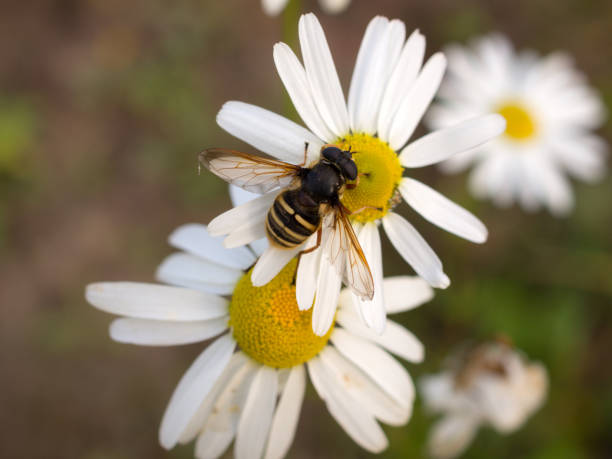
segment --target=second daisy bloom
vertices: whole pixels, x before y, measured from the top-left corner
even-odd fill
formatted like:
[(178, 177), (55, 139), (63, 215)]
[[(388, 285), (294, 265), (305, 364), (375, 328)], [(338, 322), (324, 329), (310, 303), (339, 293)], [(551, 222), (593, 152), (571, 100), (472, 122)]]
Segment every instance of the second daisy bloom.
[(590, 131), (601, 125), (605, 117), (605, 110), (599, 96), (587, 85), (585, 76), (574, 68), (571, 57), (564, 53), (556, 53), (541, 58), (531, 51), (516, 52), (505, 36), (491, 35), (474, 41), (470, 47), (453, 46), (448, 49), (449, 71), (440, 91), (441, 99), (431, 110), (428, 116), (429, 125), (435, 128), (441, 128), (481, 114), (494, 111), (504, 116), (507, 121), (507, 128), (504, 135), (482, 147), (456, 156), (443, 164), (443, 170), (456, 172), (474, 165), (470, 178), (470, 188), (477, 197), (488, 197), (501, 206), (507, 206), (515, 201), (528, 211), (546, 207), (556, 216), (568, 214), (573, 208), (573, 193), (565, 172), (579, 179), (591, 182), (601, 178), (605, 172), (606, 143)]
[[(265, 287), (253, 287), (248, 272), (261, 247), (222, 248), (219, 239), (210, 237), (204, 225), (190, 224), (178, 228), (170, 237), (170, 243), (181, 251), (167, 257), (157, 271), (157, 279), (171, 285), (124, 282), (105, 282), (88, 285), (86, 299), (98, 309), (123, 316), (111, 323), (110, 334), (115, 341), (150, 346), (169, 346), (200, 342), (216, 337), (185, 373), (172, 396), (162, 420), (159, 435), (161, 445), (166, 449), (195, 440), (196, 458), (216, 458), (221, 456), (234, 440), (234, 456), (239, 459), (279, 459), (287, 454), (296, 432), (308, 376), (332, 416), (355, 442), (368, 451), (378, 453), (385, 449), (388, 442), (379, 422), (397, 426), (406, 424), (411, 416), (415, 389), (409, 374), (391, 354), (412, 362), (423, 361), (424, 347), (413, 334), (397, 323), (389, 320), (385, 333), (377, 335), (363, 325), (347, 291), (340, 295), (337, 315), (325, 336), (316, 336), (311, 329), (311, 311), (299, 311), (296, 301), (294, 279), (296, 260), (292, 261)], [(431, 299), (433, 291), (422, 279), (401, 276), (384, 280), (389, 312), (394, 313), (410, 310)]]
[[(450, 283), (436, 254), (412, 225), (392, 209), (402, 198), (429, 221), (473, 242), (485, 242), (487, 235), (486, 228), (477, 218), (424, 184), (403, 175), (405, 169), (427, 166), (479, 145), (500, 134), (505, 128), (504, 119), (498, 115), (484, 115), (432, 133), (408, 143), (437, 90), (446, 66), (443, 54), (435, 54), (423, 65), (425, 39), (417, 30), (405, 41), (405, 25), (400, 21), (377, 16), (368, 25), (357, 59), (346, 104), (329, 48), (321, 26), (313, 14), (300, 18), (299, 31), (303, 65), (287, 45), (282, 42), (274, 46), (274, 60), (280, 76), (307, 129), (264, 109), (240, 102), (227, 102), (216, 118), (222, 128), (261, 151), (284, 161), (296, 164), (302, 163), (305, 142), (309, 144), (307, 165), (317, 161), (322, 146), (330, 142), (353, 152), (361, 176), (357, 188), (345, 192), (342, 203), (354, 213), (353, 224), (374, 277), (375, 293), (372, 302), (355, 297), (365, 323), (381, 332), (385, 323), (380, 240), (378, 225), (382, 224), (393, 245), (414, 270), (434, 287), (445, 288)], [(342, 281), (320, 249), (301, 257), (297, 280), (297, 295), (300, 308), (307, 309), (315, 303), (312, 326), (317, 334), (325, 334), (333, 319), (334, 311), (317, 306), (317, 302), (328, 305), (336, 304)], [(267, 210), (278, 191), (253, 200), (218, 217), (208, 226), (212, 234), (228, 234), (228, 246), (246, 244), (261, 236)], [(270, 247), (256, 265), (252, 279), (255, 285), (263, 285), (276, 275), (294, 255), (315, 244), (312, 238), (293, 252)]]

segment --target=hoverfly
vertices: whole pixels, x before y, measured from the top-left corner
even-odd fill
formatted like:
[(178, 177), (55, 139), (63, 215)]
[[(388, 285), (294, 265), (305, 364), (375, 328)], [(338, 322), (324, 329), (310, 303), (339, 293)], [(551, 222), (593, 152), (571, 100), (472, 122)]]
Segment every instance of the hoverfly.
[(303, 255), (321, 246), (324, 228), (325, 245), (330, 262), (334, 264), (347, 285), (363, 299), (372, 299), (374, 292), (374, 282), (369, 266), (348, 217), (350, 211), (344, 207), (340, 200), (345, 189), (356, 185), (345, 183), (358, 178), (358, 171), (351, 152), (343, 150), (334, 145), (326, 144), (321, 149), (321, 159), (310, 167), (305, 167), (308, 143), (306, 143), (303, 165), (297, 165), (227, 149), (217, 148), (208, 149), (199, 154), (199, 162), (219, 177), (250, 192), (265, 193), (280, 187), (279, 193), (267, 214), (266, 223), (266, 233), (270, 244), (283, 249), (297, 247), (316, 232), (317, 236), (316, 245), (299, 253)]

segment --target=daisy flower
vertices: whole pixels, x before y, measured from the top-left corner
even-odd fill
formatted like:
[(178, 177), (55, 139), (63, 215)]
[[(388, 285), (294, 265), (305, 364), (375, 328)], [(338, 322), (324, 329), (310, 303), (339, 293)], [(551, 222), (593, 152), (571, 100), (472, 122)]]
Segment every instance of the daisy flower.
[[(400, 21), (376, 16), (368, 25), (358, 55), (346, 103), (330, 51), (321, 25), (312, 13), (299, 18), (299, 35), (304, 66), (286, 43), (275, 44), (273, 55), (278, 73), (295, 107), (308, 129), (263, 108), (236, 101), (227, 102), (218, 113), (217, 122), (226, 131), (261, 151), (288, 163), (301, 164), (304, 160), (304, 145), (308, 145), (306, 163), (310, 165), (319, 160), (321, 147), (329, 142), (352, 152), (360, 177), (356, 187), (344, 192), (341, 203), (352, 212), (351, 219), (374, 278), (374, 295), (372, 301), (355, 295), (355, 300), (367, 325), (381, 333), (385, 323), (384, 294), (381, 286), (383, 277), (379, 225), (383, 226), (392, 244), (417, 273), (434, 287), (445, 288), (450, 283), (436, 254), (412, 225), (392, 209), (402, 198), (427, 220), (449, 231), (474, 242), (483, 243), (487, 237), (486, 227), (473, 215), (415, 179), (403, 176), (404, 170), (434, 164), (461, 152), (477, 146), (503, 132), (506, 123), (499, 114), (482, 115), (409, 142), (422, 116), (435, 95), (447, 62), (442, 54), (436, 53), (422, 66), (426, 40), (417, 30), (405, 41), (405, 25)], [(327, 331), (332, 320), (339, 293), (343, 274), (335, 271), (328, 258), (317, 249), (301, 257), (297, 279), (297, 301), (301, 309), (309, 309), (314, 303), (313, 330), (320, 335)], [(279, 191), (275, 190), (221, 215), (208, 224), (212, 235), (228, 235), (224, 243), (229, 247), (235, 247), (265, 236), (265, 217)], [(315, 245), (315, 236), (294, 249), (281, 249), (270, 246), (255, 265), (252, 281), (257, 286), (264, 285), (278, 273), (287, 262), (300, 252)]]
[(506, 434), (517, 430), (534, 411), (538, 409), (546, 397), (548, 382), (546, 370), (541, 364), (527, 362), (523, 356), (506, 344), (498, 342), (483, 344), (473, 350), (452, 369), (441, 373), (423, 378), (420, 387), (425, 405), (432, 412), (443, 413), (443, 417), (433, 428), (429, 438), (429, 451), (434, 458), (452, 458), (462, 453), (469, 445), (481, 425), (489, 425), (499, 432)]
[[(320, 6), (325, 13), (332, 14), (340, 13), (348, 7), (350, 0), (319, 0)], [(265, 13), (271, 16), (276, 16), (285, 8), (289, 1), (290, 0), (262, 0), (262, 7)]]
[(593, 89), (587, 85), (585, 76), (575, 69), (571, 58), (562, 52), (540, 58), (532, 51), (515, 52), (507, 39), (496, 34), (476, 40), (470, 48), (455, 46), (448, 48), (449, 71), (439, 93), (441, 100), (433, 106), (428, 116), (428, 123), (432, 128), (439, 129), (484, 113), (497, 112), (507, 120), (507, 128), (503, 135), (481, 147), (454, 157), (443, 164), (443, 171), (458, 172), (474, 164), (470, 177), (470, 187), (473, 194), (481, 198), (490, 197), (497, 205), (507, 206), (516, 201), (526, 210), (535, 210), (544, 205), (555, 215), (567, 214), (573, 208), (573, 194), (565, 172), (581, 180), (594, 181), (602, 177), (605, 172), (604, 159), (607, 147), (603, 140), (590, 132), (603, 123), (605, 116), (603, 104)]
[[(314, 335), (311, 326), (312, 310), (300, 311), (296, 302), (294, 279), (297, 261), (293, 260), (270, 282), (261, 288), (252, 286), (250, 275), (257, 251), (245, 247), (225, 249), (218, 238), (211, 238), (204, 225), (190, 224), (178, 228), (169, 238), (170, 245), (182, 250), (167, 257), (157, 270), (158, 279), (171, 285), (124, 282), (94, 283), (86, 288), (87, 301), (101, 310), (122, 316), (110, 325), (110, 335), (115, 341), (143, 345), (166, 346), (199, 342), (216, 337), (185, 373), (171, 398), (162, 420), (159, 435), (161, 445), (166, 449), (195, 440), (195, 456), (199, 458), (217, 458), (225, 452), (234, 439), (235, 458), (280, 458), (285, 456), (294, 438), (306, 387), (307, 374), (332, 416), (355, 442), (368, 451), (376, 453), (386, 448), (387, 440), (379, 422), (397, 426), (406, 424), (411, 416), (415, 390), (408, 372), (390, 353), (412, 362), (422, 362), (425, 350), (416, 337), (397, 323), (389, 321), (382, 336), (375, 334), (361, 323), (351, 296), (347, 291), (341, 292), (337, 313), (329, 330), (322, 336)], [(432, 289), (421, 278), (402, 276), (383, 280), (387, 309), (391, 314), (409, 310), (432, 298)]]

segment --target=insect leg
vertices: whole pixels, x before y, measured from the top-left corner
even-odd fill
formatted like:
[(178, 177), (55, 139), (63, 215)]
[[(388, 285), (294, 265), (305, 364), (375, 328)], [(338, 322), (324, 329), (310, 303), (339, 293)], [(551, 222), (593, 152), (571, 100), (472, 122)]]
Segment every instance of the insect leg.
[(317, 238), (315, 246), (300, 252), (299, 256), (301, 257), (303, 255), (312, 252), (320, 247), (322, 238), (322, 228), (320, 227), (317, 231)]
[(198, 176), (199, 174), (200, 176), (203, 163), (203, 152), (200, 152), (198, 155)]
[(306, 166), (308, 149), (309, 145), (309, 142), (305, 141), (304, 155), (303, 162), (300, 166), (302, 167)]
[(341, 203), (340, 204), (344, 212), (348, 215), (353, 215), (361, 212), (367, 209), (370, 209), (379, 211), (383, 211), (383, 207), (368, 206), (364, 206), (354, 211), (351, 211), (347, 208)]
[(307, 254), (314, 251), (315, 250), (320, 247), (322, 238), (322, 228), (320, 227), (317, 232), (317, 238), (315, 246), (312, 247), (308, 249), (301, 251), (298, 255), (296, 270), (294, 274), (293, 284), (294, 283), (295, 285), (297, 273), (301, 259), (302, 255)]

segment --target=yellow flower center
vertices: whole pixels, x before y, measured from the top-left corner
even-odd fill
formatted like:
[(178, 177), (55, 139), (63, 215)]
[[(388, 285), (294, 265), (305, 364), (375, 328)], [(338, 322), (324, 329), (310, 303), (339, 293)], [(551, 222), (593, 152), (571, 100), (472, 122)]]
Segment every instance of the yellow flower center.
[(296, 289), (293, 281), (298, 261), (294, 259), (269, 283), (261, 287), (254, 287), (251, 282), (251, 271), (247, 272), (237, 283), (229, 306), (230, 325), (234, 338), (244, 353), (259, 363), (270, 367), (281, 368), (288, 368), (304, 363), (316, 356), (324, 347), (328, 341), (334, 326), (332, 325), (326, 335), (320, 337), (314, 334), (312, 327), (312, 308), (306, 311), (299, 311), (296, 299)]
[(522, 104), (515, 102), (509, 102), (500, 105), (496, 112), (505, 118), (507, 124), (506, 127), (505, 135), (511, 139), (520, 141), (529, 139), (535, 134), (536, 128), (535, 121), (529, 112)]
[(357, 166), (359, 177), (354, 183), (356, 187), (351, 189), (347, 187), (341, 200), (344, 205), (352, 212), (351, 219), (361, 223), (370, 222), (382, 218), (396, 203), (396, 194), (403, 172), (403, 168), (395, 151), (386, 142), (367, 134), (357, 133), (338, 139), (335, 143), (344, 150), (350, 150), (353, 154), (353, 159)]

